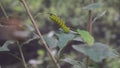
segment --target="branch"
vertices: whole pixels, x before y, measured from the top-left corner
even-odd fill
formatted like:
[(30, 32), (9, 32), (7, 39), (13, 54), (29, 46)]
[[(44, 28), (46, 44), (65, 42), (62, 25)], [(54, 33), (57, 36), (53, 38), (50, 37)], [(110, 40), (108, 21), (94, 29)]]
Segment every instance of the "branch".
[(8, 16), (3, 6), (2, 7), (2, 3), (0, 1), (0, 6), (3, 13), (6, 18), (8, 19)]
[[(92, 10), (89, 10), (88, 13), (88, 22), (87, 29), (90, 34), (92, 34), (92, 21), (93, 23), (92, 18)], [(86, 59), (86, 68), (88, 68), (90, 60), (89, 56), (87, 56)], [(92, 4), (93, 2), (93, 0), (89, 0), (89, 4)]]
[(21, 46), (19, 43), (20, 42), (17, 42), (20, 53), (23, 65), (24, 65), (24, 68), (28, 68), (24, 57)]
[(38, 34), (41, 39), (41, 40), (43, 43), (45, 47), (48, 52), (49, 55), (53, 61), (57, 68), (60, 68), (60, 66), (57, 62), (57, 61), (53, 55), (52, 54), (48, 46), (41, 33), (39, 30), (37, 25), (31, 13), (30, 12), (30, 11), (27, 4), (26, 4), (25, 0), (20, 0), (24, 7), (33, 25)]

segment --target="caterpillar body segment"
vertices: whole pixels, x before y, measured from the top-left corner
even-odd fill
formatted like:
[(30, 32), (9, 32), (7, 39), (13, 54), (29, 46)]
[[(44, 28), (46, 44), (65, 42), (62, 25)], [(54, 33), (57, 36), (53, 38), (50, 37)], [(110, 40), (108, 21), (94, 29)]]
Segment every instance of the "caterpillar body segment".
[(53, 14), (49, 13), (49, 18), (62, 28), (64, 32), (68, 32), (66, 33), (70, 32), (70, 28), (66, 26), (64, 21), (62, 19), (57, 16)]

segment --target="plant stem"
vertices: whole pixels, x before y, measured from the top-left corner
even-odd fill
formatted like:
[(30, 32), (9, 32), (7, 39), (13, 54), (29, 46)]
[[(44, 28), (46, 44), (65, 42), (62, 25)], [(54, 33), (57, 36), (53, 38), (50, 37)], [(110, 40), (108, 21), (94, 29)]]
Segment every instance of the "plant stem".
[(22, 61), (22, 59), (15, 55), (11, 53), (7, 53), (20, 61)]
[[(92, 34), (92, 10), (89, 10), (88, 13), (88, 22), (87, 29), (90, 34)], [(86, 58), (86, 68), (90, 67), (89, 66), (90, 59), (88, 55)], [(93, 0), (89, 0), (89, 4), (92, 4), (93, 2)]]
[(41, 40), (43, 43), (49, 55), (53, 61), (57, 68), (60, 68), (60, 65), (58, 64), (56, 59), (52, 54), (48, 46), (41, 33), (39, 30), (35, 20), (34, 19), (32, 15), (29, 10), (28, 6), (25, 1), (26, 0), (20, 0), (24, 7), (33, 25), (38, 34), (41, 39)]
[(21, 45), (20, 47), (19, 42), (17, 42), (20, 53), (22, 60), (23, 66), (24, 64), (24, 68), (27, 68), (27, 64), (26, 64), (24, 56), (22, 50)]
[(0, 1), (0, 6), (3, 13), (6, 18), (8, 19), (8, 16), (3, 6), (2, 7), (2, 3)]
[[(88, 24), (87, 28), (90, 34), (92, 34), (92, 10), (89, 10), (88, 13)], [(89, 4), (92, 4), (93, 2), (93, 0), (89, 0)]]

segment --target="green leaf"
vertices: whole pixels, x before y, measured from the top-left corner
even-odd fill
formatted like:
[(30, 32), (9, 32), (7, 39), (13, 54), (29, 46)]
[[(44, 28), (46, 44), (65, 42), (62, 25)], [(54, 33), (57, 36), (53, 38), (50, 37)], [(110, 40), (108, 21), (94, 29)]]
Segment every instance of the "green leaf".
[(4, 46), (0, 47), (0, 51), (9, 51), (8, 46), (9, 45), (14, 43), (14, 41), (7, 41), (2, 45)]
[(56, 47), (57, 45), (58, 40), (53, 37), (49, 37), (46, 35), (44, 35), (44, 38), (49, 47), (52, 48)]
[(58, 42), (57, 45), (60, 49), (58, 52), (58, 57), (59, 57), (61, 52), (63, 49), (67, 44), (69, 42), (75, 37), (75, 35), (71, 33), (66, 33), (60, 32), (62, 33), (56, 34), (58, 38)]
[(72, 47), (79, 52), (83, 53), (85, 55), (89, 56), (90, 58), (91, 59), (96, 62), (100, 62), (104, 59), (108, 58), (109, 57), (113, 58), (119, 56), (113, 52), (113, 49), (110, 49), (108, 45), (100, 43), (96, 43), (92, 46), (82, 45), (77, 46), (75, 45)]
[(63, 61), (68, 63), (74, 66), (72, 67), (74, 68), (82, 68), (80, 63), (77, 61), (71, 58), (66, 58), (61, 61)]
[(88, 31), (77, 29), (77, 32), (83, 40), (85, 42), (90, 46), (94, 44), (94, 38), (90, 35)]
[(59, 40), (57, 46), (61, 49), (62, 49), (66, 46), (68, 42), (72, 40), (75, 36), (74, 34), (69, 33), (65, 33), (61, 32), (63, 33), (56, 34)]
[(71, 58), (67, 58), (63, 59), (63, 61), (73, 65), (79, 65), (78, 61), (75, 60)]
[(92, 10), (102, 7), (104, 5), (101, 3), (93, 3), (87, 6), (83, 7), (83, 9)]
[(79, 35), (75, 35), (77, 36), (72, 40), (77, 41), (84, 42), (80, 36)]

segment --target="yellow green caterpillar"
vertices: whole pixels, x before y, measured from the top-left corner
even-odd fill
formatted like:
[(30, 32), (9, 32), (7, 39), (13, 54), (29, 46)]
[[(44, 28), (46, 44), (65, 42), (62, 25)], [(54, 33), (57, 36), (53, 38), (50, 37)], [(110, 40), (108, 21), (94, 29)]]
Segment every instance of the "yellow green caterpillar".
[(70, 32), (70, 28), (66, 26), (64, 21), (62, 19), (55, 15), (51, 13), (49, 13), (49, 18), (62, 28), (64, 32), (68, 32), (66, 33)]

